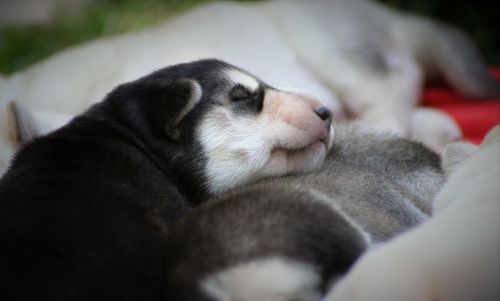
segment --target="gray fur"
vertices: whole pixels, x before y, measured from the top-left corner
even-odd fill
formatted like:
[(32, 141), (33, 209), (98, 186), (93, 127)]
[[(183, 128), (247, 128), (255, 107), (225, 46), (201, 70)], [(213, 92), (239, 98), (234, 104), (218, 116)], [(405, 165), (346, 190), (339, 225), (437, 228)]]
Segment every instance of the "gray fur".
[[(198, 207), (177, 223), (169, 235), (167, 250), (167, 289), (169, 296), (176, 300), (213, 300), (205, 296), (199, 282), (213, 274), (230, 267), (260, 259), (279, 257), (290, 261), (309, 265), (322, 279), (314, 290), (323, 291), (328, 287), (329, 281), (345, 273), (367, 246), (366, 238), (357, 226), (340, 211), (333, 210), (325, 201), (325, 197), (315, 192), (287, 185), (257, 184), (223, 193), (211, 201)], [(241, 296), (232, 296), (231, 300), (248, 300)], [(222, 290), (232, 290), (221, 285)], [(247, 281), (252, 282), (251, 276)]]
[[(369, 129), (358, 123), (336, 123), (333, 145), (321, 170), (314, 173), (269, 179), (225, 192), (197, 208), (175, 225), (175, 229), (169, 234), (167, 263), (169, 291), (180, 300), (254, 300), (261, 295), (273, 296), (274, 300), (318, 300), (313, 297), (302, 298), (293, 288), (281, 293), (279, 284), (253, 285), (253, 277), (259, 277), (266, 273), (262, 267), (259, 275), (243, 273), (244, 285), (252, 288), (251, 294), (240, 289), (240, 281), (222, 281), (216, 276), (226, 273), (224, 279), (231, 279), (235, 274), (224, 272), (248, 263), (255, 263), (267, 258), (279, 258), (312, 267), (318, 283), (306, 278), (303, 282), (313, 287), (300, 288), (320, 294), (348, 270), (370, 243), (367, 232), (375, 243), (386, 240), (424, 221), (431, 213), (432, 200), (444, 182), (439, 156), (421, 144)], [(205, 279), (210, 279), (220, 296), (212, 295), (202, 288)]]
[(384, 241), (400, 233), (421, 223), (431, 214), (432, 200), (444, 182), (444, 177), (440, 164), (440, 157), (435, 153), (419, 143), (396, 137), (390, 134), (375, 131), (353, 122), (354, 123), (338, 123), (333, 127), (335, 131), (332, 148), (326, 159), (323, 170), (312, 174), (291, 176), (270, 180), (275, 184), (287, 184), (300, 185), (308, 189), (314, 189), (329, 196), (332, 202), (336, 204), (372, 236), (373, 242)]

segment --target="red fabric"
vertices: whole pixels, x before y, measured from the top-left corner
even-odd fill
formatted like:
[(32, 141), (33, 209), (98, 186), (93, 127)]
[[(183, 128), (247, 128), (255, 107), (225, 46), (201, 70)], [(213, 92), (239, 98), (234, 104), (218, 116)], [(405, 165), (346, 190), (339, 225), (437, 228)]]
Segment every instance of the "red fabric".
[[(422, 102), (423, 106), (432, 107), (444, 111), (454, 118), (462, 130), (465, 139), (471, 142), (478, 144), (481, 142), (485, 135), (491, 128), (500, 123), (500, 98), (473, 98), (464, 96), (444, 85), (426, 86), (422, 95)], [(492, 74), (500, 81), (500, 68), (496, 68), (492, 70)]]

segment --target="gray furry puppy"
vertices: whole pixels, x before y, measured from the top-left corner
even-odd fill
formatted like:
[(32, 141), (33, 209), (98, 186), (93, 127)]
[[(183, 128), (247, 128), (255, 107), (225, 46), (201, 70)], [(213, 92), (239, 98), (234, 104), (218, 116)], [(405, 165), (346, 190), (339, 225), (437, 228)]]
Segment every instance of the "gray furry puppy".
[(363, 228), (369, 234), (374, 242), (384, 241), (422, 222), (431, 214), (432, 200), (443, 184), (445, 179), (441, 166), (440, 156), (420, 143), (397, 137), (391, 134), (380, 132), (364, 126), (360, 123), (337, 123), (334, 127), (335, 137), (332, 147), (325, 161), (324, 167), (319, 172), (307, 175), (299, 175), (273, 179), (274, 184), (282, 183), (298, 185), (319, 191), (325, 194)]
[(281, 177), (234, 189), (219, 195), (211, 201), (197, 208), (176, 225), (168, 240), (167, 285), (169, 293), (183, 300), (318, 300), (331, 283), (347, 271), (368, 246), (371, 241), (377, 243), (388, 239), (422, 222), (430, 215), (432, 206), (431, 202), (444, 182), (444, 177), (439, 156), (419, 143), (367, 128), (358, 123), (337, 123), (334, 128), (333, 145), (321, 170), (312, 174)]
[(361, 230), (340, 210), (333, 210), (326, 197), (313, 191), (285, 185), (257, 184), (223, 193), (211, 201), (198, 207), (175, 225), (167, 240), (166, 289), (171, 300), (236, 300), (243, 301), (318, 300), (331, 281), (346, 273), (359, 256), (367, 248), (367, 239)]

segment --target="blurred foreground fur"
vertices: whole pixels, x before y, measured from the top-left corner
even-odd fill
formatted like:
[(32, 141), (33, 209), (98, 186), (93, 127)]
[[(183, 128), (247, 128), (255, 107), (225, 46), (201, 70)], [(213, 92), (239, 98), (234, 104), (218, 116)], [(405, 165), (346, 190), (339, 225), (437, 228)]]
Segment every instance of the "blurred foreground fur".
[(500, 255), (499, 251), (500, 239), (498, 232), (500, 228), (500, 190), (498, 184), (500, 177), (500, 125), (489, 133), (480, 147), (462, 142), (453, 143), (446, 147), (443, 154), (444, 165), (450, 176), (437, 196), (434, 205), (434, 216), (426, 223), (365, 255), (324, 300), (329, 301), (342, 301), (371, 300), (375, 301), (402, 300), (414, 301), (422, 300), (462, 301), (475, 300), (493, 301), (500, 299)]

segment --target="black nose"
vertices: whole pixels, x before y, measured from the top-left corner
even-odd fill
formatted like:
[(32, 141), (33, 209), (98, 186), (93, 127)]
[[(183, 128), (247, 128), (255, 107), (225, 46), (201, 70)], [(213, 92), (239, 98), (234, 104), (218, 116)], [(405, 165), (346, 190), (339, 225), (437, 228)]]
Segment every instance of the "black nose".
[(326, 120), (331, 117), (331, 113), (330, 110), (323, 106), (321, 106), (317, 108), (313, 111), (323, 120)]

